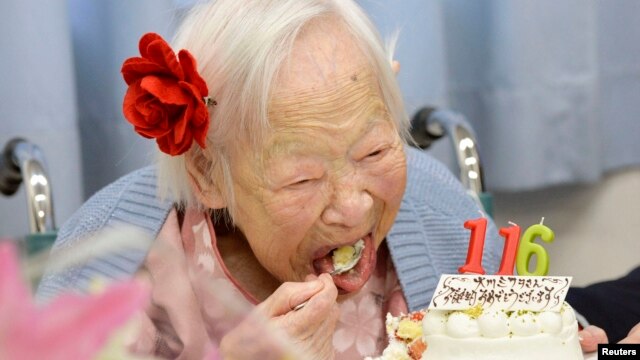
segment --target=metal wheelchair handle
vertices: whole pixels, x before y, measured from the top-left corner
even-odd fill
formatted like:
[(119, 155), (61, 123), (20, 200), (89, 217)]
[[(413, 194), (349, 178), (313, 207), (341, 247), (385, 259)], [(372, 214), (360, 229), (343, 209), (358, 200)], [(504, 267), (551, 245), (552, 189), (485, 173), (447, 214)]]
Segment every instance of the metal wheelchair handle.
[(465, 188), (474, 194), (479, 195), (485, 191), (485, 187), (483, 179), (483, 173), (475, 134), (471, 126), (462, 115), (452, 111), (442, 110), (436, 110), (431, 113), (429, 121), (441, 125), (445, 132), (450, 138), (455, 152), (458, 168), (460, 172), (459, 177)]
[(476, 139), (472, 127), (461, 114), (446, 110), (440, 110), (430, 107), (426, 107), (419, 110), (411, 120), (411, 145), (424, 149), (429, 148), (434, 141), (447, 134), (452, 143), (459, 172), (459, 179), (467, 191), (484, 209), (490, 217), (493, 212), (493, 204), (491, 195), (485, 191), (485, 185), (483, 179), (483, 173)]
[(437, 110), (435, 108), (429, 107), (423, 107), (413, 117), (411, 120), (411, 126), (410, 133), (412, 141), (414, 142), (416, 146), (423, 150), (429, 148), (434, 141), (444, 136), (445, 135), (445, 131), (441, 124), (433, 121), (430, 116)]
[(22, 181), (22, 177), (19, 166), (14, 163), (13, 156), (14, 149), (18, 142), (23, 141), (23, 139), (15, 138), (7, 143), (0, 157), (0, 193), (6, 196), (11, 196), (17, 192)]
[(44, 233), (55, 230), (51, 185), (45, 167), (44, 155), (39, 147), (22, 138), (14, 138), (8, 142), (4, 149), (0, 162), (0, 192), (8, 196), (12, 195), (18, 190), (20, 183), (24, 181), (28, 208), (30, 229), (32, 233)]
[(457, 159), (460, 172), (460, 177), (464, 186), (468, 189), (479, 195), (485, 191), (481, 164), (477, 147), (477, 142), (474, 135), (470, 132), (468, 128), (458, 123), (453, 129), (451, 134), (453, 143), (456, 147)]

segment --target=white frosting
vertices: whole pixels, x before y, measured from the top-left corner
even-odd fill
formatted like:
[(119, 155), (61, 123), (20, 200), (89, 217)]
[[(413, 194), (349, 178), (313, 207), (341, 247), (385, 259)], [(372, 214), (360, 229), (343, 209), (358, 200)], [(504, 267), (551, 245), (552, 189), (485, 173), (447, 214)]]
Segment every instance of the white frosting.
[(477, 320), (466, 314), (462, 312), (454, 312), (449, 315), (446, 326), (446, 330), (448, 335), (455, 338), (466, 338), (479, 336), (480, 334), (479, 326)]
[(406, 345), (403, 343), (397, 342), (393, 342), (383, 351), (382, 358), (385, 360), (412, 360), (408, 353)]
[(393, 337), (395, 329), (397, 329), (400, 320), (399, 317), (394, 317), (389, 313), (387, 313), (386, 318), (386, 323), (385, 321), (386, 327), (386, 331), (389, 337)]
[[(461, 311), (439, 311), (429, 311), (422, 322), (425, 329), (425, 341), (428, 347), (424, 357), (431, 360), (446, 359), (496, 359), (525, 359), (566, 360), (583, 359), (581, 348), (579, 344), (577, 324), (573, 310), (566, 302), (559, 313), (547, 311), (540, 312), (518, 311), (511, 312), (497, 311), (485, 311), (476, 319)], [(433, 321), (428, 317), (440, 317), (444, 315), (447, 319), (445, 330), (440, 327), (428, 327)], [(476, 328), (478, 334), (472, 335)]]
[(445, 313), (441, 311), (427, 311), (427, 315), (423, 319), (423, 335), (429, 335), (447, 332), (446, 331), (447, 317)]
[(559, 313), (555, 312), (550, 312), (546, 311), (539, 314), (538, 316), (538, 320), (540, 324), (541, 332), (549, 334), (559, 334), (563, 327), (562, 317)]
[(537, 320), (538, 314), (534, 314), (529, 312), (520, 313), (522, 312), (516, 312), (511, 315), (509, 319), (509, 324), (512, 334), (516, 336), (529, 336), (537, 334), (541, 332), (540, 326)]
[(567, 326), (576, 323), (576, 317), (574, 312), (572, 308), (566, 303), (565, 303), (561, 309), (560, 312), (561, 317), (562, 315), (562, 322), (563, 326)]
[(509, 335), (520, 336), (531, 336), (542, 333), (551, 334), (559, 334), (564, 328), (576, 325), (576, 318), (573, 310), (566, 302), (559, 312), (544, 311), (540, 312), (522, 311), (506, 312), (501, 310), (491, 311), (484, 311), (477, 319), (462, 311), (453, 311), (431, 310), (426, 312), (423, 321), (424, 335), (445, 335), (457, 338), (466, 338), (476, 336), (491, 338), (505, 337)]
[[(466, 360), (504, 360), (518, 359), (523, 360), (582, 360), (583, 356), (578, 337), (578, 328), (573, 309), (565, 303), (560, 312), (539, 312), (517, 311), (512, 312), (496, 311), (486, 311), (476, 317), (461, 311), (448, 311), (430, 310), (426, 312), (422, 322), (424, 335), (423, 339), (428, 347), (422, 359), (437, 360), (449, 359)], [(396, 340), (393, 335), (399, 319), (387, 316), (387, 325), (390, 344), (378, 360), (388, 360), (407, 359), (407, 344)], [(399, 351), (401, 346), (405, 352)]]
[(498, 338), (508, 336), (510, 332), (508, 318), (507, 314), (503, 311), (486, 311), (478, 317), (478, 322), (481, 334), (486, 337), (491, 338)]
[(422, 359), (437, 360), (455, 359), (460, 360), (511, 360), (515, 359), (522, 360), (582, 360), (583, 356), (577, 335), (577, 327), (562, 336), (558, 336), (547, 334), (539, 334), (531, 336), (516, 336), (492, 339), (481, 337), (462, 339), (457, 339), (444, 335), (434, 335), (426, 337), (427, 349)]

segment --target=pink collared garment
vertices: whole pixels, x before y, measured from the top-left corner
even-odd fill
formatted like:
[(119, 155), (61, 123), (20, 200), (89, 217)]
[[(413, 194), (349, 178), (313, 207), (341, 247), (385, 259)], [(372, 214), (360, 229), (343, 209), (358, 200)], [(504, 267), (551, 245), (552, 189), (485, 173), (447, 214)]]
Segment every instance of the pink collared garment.
[[(185, 213), (181, 228), (176, 211), (171, 211), (144, 263), (138, 277), (150, 283), (152, 287), (152, 303), (142, 317), (142, 335), (130, 344), (135, 353), (155, 354), (164, 357), (184, 359), (207, 358), (212, 351), (212, 344), (217, 345), (224, 334), (237, 326), (256, 305), (258, 301), (236, 281), (226, 267), (218, 250), (212, 221), (205, 213), (190, 209)], [(387, 311), (397, 314), (408, 310), (401, 292), (399, 283), (385, 243), (379, 249), (376, 268), (371, 277), (357, 293), (339, 297), (340, 316), (333, 337), (336, 359), (356, 359), (380, 354), (387, 344), (384, 321)]]

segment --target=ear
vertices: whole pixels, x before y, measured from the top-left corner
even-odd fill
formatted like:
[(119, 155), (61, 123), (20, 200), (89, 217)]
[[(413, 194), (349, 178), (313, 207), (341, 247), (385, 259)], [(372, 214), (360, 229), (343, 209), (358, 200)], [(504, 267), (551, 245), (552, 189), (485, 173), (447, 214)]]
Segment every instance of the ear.
[(395, 60), (393, 60), (391, 64), (392, 70), (396, 76), (397, 76), (400, 70), (400, 65), (399, 61)]
[(201, 151), (190, 151), (185, 154), (186, 169), (188, 173), (189, 180), (193, 193), (198, 201), (206, 207), (212, 209), (219, 209), (227, 207), (226, 201), (222, 191), (222, 176), (216, 176), (217, 171), (211, 169), (215, 167), (209, 165), (213, 162)]

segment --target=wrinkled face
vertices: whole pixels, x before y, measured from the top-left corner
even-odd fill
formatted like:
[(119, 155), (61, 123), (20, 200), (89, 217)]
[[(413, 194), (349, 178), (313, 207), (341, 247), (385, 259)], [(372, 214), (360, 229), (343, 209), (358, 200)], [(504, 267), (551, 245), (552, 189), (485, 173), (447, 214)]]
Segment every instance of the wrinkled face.
[(344, 274), (333, 276), (335, 284), (345, 292), (356, 291), (366, 282), (375, 267), (376, 250), (390, 229), (399, 208), (406, 181), (406, 167), (402, 141), (384, 105), (374, 73), (348, 35), (338, 28), (333, 35), (310, 29), (298, 38), (289, 62), (282, 67), (269, 109), (272, 130), (259, 153), (239, 152), (233, 159), (237, 211), (234, 220), (247, 239), (257, 259), (263, 267), (280, 281), (302, 281), (307, 274), (329, 272), (333, 269), (331, 258), (332, 251), (340, 246), (351, 245), (362, 239), (365, 245), (362, 257), (354, 269)]

